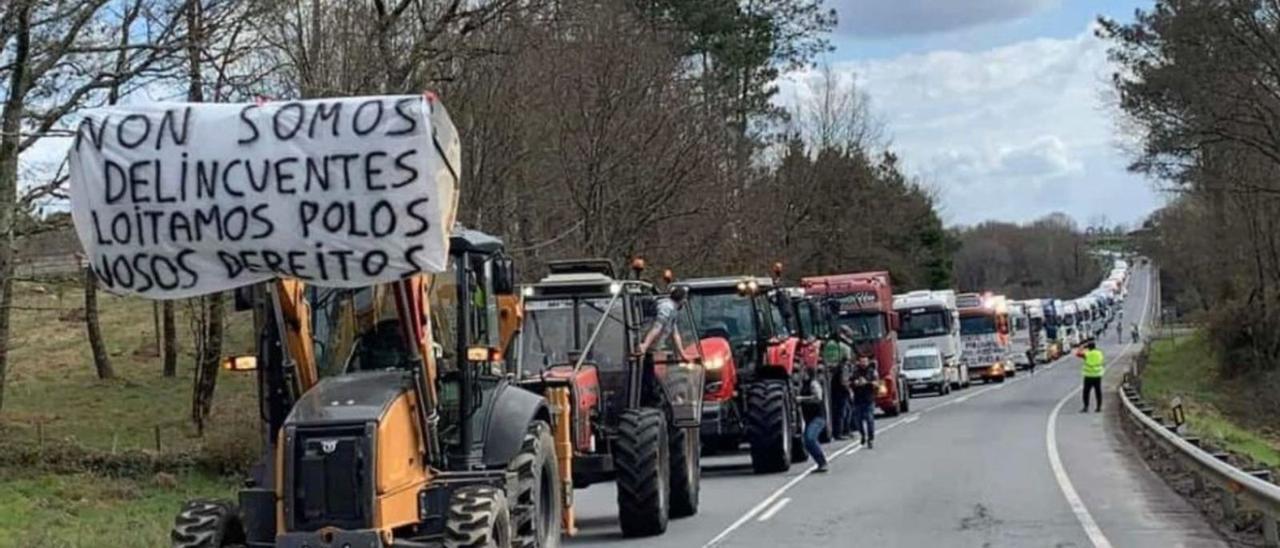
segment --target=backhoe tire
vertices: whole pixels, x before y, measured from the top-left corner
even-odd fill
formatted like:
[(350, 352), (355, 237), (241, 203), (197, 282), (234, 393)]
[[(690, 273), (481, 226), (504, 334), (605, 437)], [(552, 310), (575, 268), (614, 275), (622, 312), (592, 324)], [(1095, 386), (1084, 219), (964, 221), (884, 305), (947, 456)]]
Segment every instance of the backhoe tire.
[(508, 470), (514, 472), (518, 479), (518, 490), (508, 498), (515, 548), (559, 548), (561, 535), (563, 502), (562, 488), (550, 425), (541, 421), (534, 421), (525, 436), (520, 453), (508, 464)]
[(670, 462), (670, 517), (675, 518), (689, 517), (697, 514), (699, 505), (701, 468), (700, 464), (701, 444), (698, 428), (670, 428), (670, 448), (669, 452)]
[(489, 486), (467, 486), (454, 491), (449, 507), (445, 525), (444, 548), (505, 548), (512, 545), (511, 515), (505, 495), (499, 490)]
[(242, 547), (246, 541), (246, 535), (237, 508), (233, 503), (223, 500), (198, 499), (186, 502), (175, 519), (170, 536), (173, 548), (221, 548)]
[(788, 408), (790, 401), (786, 383), (782, 381), (762, 381), (751, 385), (749, 389), (746, 413), (748, 435), (753, 471), (758, 474), (785, 472), (791, 468), (791, 455), (792, 435), (791, 414)]
[(670, 510), (670, 448), (665, 415), (657, 409), (641, 408), (626, 410), (619, 418), (618, 436), (614, 443), (614, 453), (620, 526), (624, 537), (634, 537), (658, 535), (666, 531)]

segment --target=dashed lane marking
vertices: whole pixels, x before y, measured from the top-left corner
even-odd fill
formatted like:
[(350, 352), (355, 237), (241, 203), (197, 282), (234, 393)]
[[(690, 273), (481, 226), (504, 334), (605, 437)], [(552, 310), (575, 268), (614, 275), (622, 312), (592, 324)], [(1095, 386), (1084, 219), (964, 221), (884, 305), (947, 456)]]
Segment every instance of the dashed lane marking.
[(783, 508), (791, 502), (791, 498), (783, 498), (776, 503), (759, 517), (756, 521), (763, 522), (769, 520)]

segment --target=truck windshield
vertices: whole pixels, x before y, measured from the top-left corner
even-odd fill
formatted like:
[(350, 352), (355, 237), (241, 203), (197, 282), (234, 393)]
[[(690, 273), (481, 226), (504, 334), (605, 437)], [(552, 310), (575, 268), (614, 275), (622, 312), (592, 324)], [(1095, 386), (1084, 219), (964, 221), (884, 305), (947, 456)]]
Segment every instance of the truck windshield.
[(994, 318), (990, 316), (970, 316), (961, 318), (961, 331), (962, 335), (967, 335), (988, 334), (996, 332), (996, 324)]
[[(556, 299), (527, 301), (525, 305), (524, 335), (522, 339), (520, 356), (522, 371), (534, 371), (552, 366), (574, 364), (582, 352), (586, 353), (585, 363), (595, 365), (604, 370), (619, 370), (625, 363), (625, 327), (622, 316), (622, 308), (616, 302), (612, 309), (605, 311), (611, 299), (605, 298), (586, 299)], [(601, 321), (606, 322), (596, 339), (589, 347), (590, 337)]]
[(949, 332), (948, 312), (941, 309), (924, 310), (915, 309), (900, 311), (901, 325), (898, 335), (900, 339), (912, 339), (945, 335)]
[(878, 340), (884, 338), (887, 333), (883, 316), (878, 313), (854, 313), (852, 314), (841, 314), (836, 321), (841, 325), (847, 325), (853, 330), (855, 341), (861, 341)]
[(924, 370), (941, 368), (941, 364), (938, 355), (919, 355), (917, 356), (908, 356), (904, 358), (903, 367), (907, 370)]
[(725, 337), (735, 347), (745, 343), (754, 342), (753, 311), (752, 303), (745, 297), (733, 292), (721, 293), (690, 293), (688, 300), (699, 333), (702, 337), (715, 336)]

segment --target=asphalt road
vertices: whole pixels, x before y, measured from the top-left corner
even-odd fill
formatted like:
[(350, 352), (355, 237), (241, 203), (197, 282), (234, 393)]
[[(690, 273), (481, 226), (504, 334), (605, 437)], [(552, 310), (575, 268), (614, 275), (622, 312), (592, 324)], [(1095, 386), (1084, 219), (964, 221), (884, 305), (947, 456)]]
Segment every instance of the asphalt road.
[[(579, 535), (566, 543), (575, 546), (637, 545), (683, 547), (767, 547), (816, 545), (833, 546), (867, 545), (885, 547), (1209, 547), (1226, 546), (1200, 514), (1157, 478), (1131, 450), (1119, 429), (1114, 388), (1135, 348), (1119, 343), (1111, 333), (1101, 345), (1108, 358), (1104, 413), (1079, 413), (1079, 360), (1071, 356), (1001, 384), (981, 385), (943, 397), (920, 396), (912, 401), (912, 413), (877, 421), (879, 433), (874, 451), (838, 442), (826, 448), (833, 461), (830, 474), (813, 476), (810, 465), (795, 466), (790, 474), (753, 475), (746, 455), (705, 458), (701, 506), (698, 516), (672, 521), (664, 537), (623, 539), (618, 532), (614, 487), (607, 483), (576, 492)], [(1132, 277), (1125, 315), (1127, 323), (1143, 314), (1150, 288), (1147, 270), (1138, 269)]]

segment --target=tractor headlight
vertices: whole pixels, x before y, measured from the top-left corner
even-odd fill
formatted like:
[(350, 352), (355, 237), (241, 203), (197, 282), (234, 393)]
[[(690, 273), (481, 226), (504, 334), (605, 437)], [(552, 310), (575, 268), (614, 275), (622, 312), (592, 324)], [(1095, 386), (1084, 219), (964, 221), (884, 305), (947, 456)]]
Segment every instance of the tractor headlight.
[(878, 395), (882, 396), (887, 395), (888, 391), (886, 384), (882, 382), (878, 383), (877, 392)]
[(724, 364), (724, 359), (718, 356), (707, 359), (704, 363), (705, 369), (709, 371), (714, 371), (718, 370), (722, 368)]

